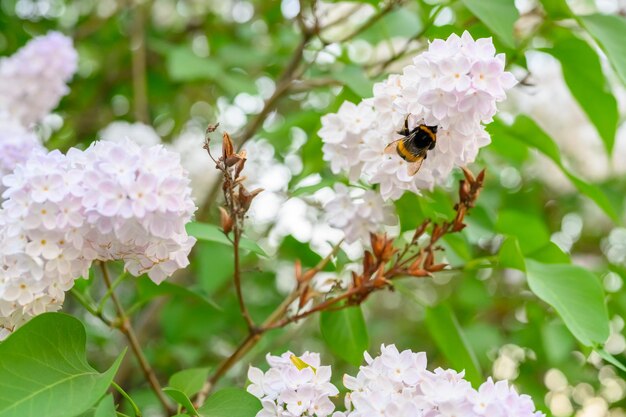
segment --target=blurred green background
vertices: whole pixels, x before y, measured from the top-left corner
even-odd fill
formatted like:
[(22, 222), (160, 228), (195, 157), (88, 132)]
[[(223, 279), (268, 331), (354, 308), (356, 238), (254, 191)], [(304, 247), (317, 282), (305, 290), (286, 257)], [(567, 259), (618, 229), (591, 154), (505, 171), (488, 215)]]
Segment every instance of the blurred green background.
[[(356, 101), (371, 95), (372, 84), (401, 69), (429, 40), (468, 30), (474, 37), (493, 36), (497, 50), (506, 54), (508, 66), (521, 81), (501, 108), (500, 118), (488, 127), (494, 142), (481, 152), (472, 170), (487, 169), (486, 185), (463, 233), (445, 238), (445, 259), (453, 268), (430, 279), (405, 279), (393, 291), (374, 294), (363, 306), (372, 353), (383, 343), (428, 353), (430, 366), (481, 369), (482, 375), (511, 380), (521, 391), (532, 395), (539, 408), (553, 416), (610, 417), (626, 416), (624, 372), (602, 360), (573, 336), (555, 310), (530, 291), (523, 273), (512, 268), (519, 257), (547, 263), (571, 264), (591, 272), (603, 289), (612, 333), (603, 348), (624, 364), (626, 343), (624, 336), (626, 257), (625, 201), (626, 145), (624, 77), (626, 73), (623, 44), (626, 34), (624, 1), (506, 0), (313, 2), (306, 1), (190, 0), (117, 1), (113, 0), (0, 0), (0, 55), (10, 55), (32, 37), (57, 29), (72, 37), (80, 56), (79, 69), (57, 111), (63, 126), (46, 133), (48, 148), (87, 147), (111, 121), (142, 122), (152, 126), (165, 142), (174, 142), (184, 132), (218, 121), (237, 139), (257, 120), (256, 140), (271, 147), (267, 164), (287, 167), (287, 181), (278, 187), (280, 207), (316, 206), (312, 194), (337, 180), (323, 160), (318, 134), (321, 115), (335, 111), (344, 100)], [(142, 344), (161, 381), (181, 369), (216, 366), (247, 334), (232, 286), (232, 249), (217, 242), (200, 241), (193, 251), (192, 266), (158, 287), (144, 277), (122, 283), (118, 292), (133, 316)], [(313, 234), (291, 233), (304, 224), (285, 225), (289, 218), (252, 219), (247, 232), (270, 256), (245, 252), (244, 293), (253, 317), (260, 322), (278, 305), (293, 282), (293, 263), (299, 258), (306, 268), (318, 263), (325, 246), (312, 244)], [(262, 365), (265, 353), (320, 351), (324, 362), (332, 363), (338, 386), (343, 372), (356, 373), (356, 367), (331, 353), (320, 334), (318, 316), (270, 333), (219, 384), (244, 386), (248, 364)], [(447, 185), (421, 196), (408, 195), (396, 202), (402, 230), (411, 230), (425, 218), (450, 219), (459, 172)], [(64, 309), (77, 314), (87, 326), (90, 360), (103, 368), (118, 354), (125, 342), (120, 334), (105, 327), (69, 298)], [(161, 409), (128, 354), (116, 379), (144, 409), (144, 416), (159, 415)], [(295, 15), (309, 16), (312, 6), (333, 26), (304, 42), (302, 57), (296, 55), (303, 38)], [(200, 221), (218, 224), (218, 206), (205, 183), (197, 192)], [(299, 75), (263, 115), (263, 102), (271, 97), (295, 55)], [(200, 160), (199, 175), (214, 176), (214, 169), (202, 149), (202, 135), (196, 135), (190, 153)], [(354, 256), (340, 251), (336, 264), (326, 268), (332, 277), (354, 262)], [(104, 292), (100, 280), (78, 281), (78, 290), (100, 297)], [(464, 363), (467, 351), (475, 354), (475, 363)], [(451, 314), (457, 326), (438, 320)], [(575, 309), (596, 308), (581, 302)], [(309, 216), (309, 227), (321, 220)], [(467, 345), (456, 343), (460, 334)], [(572, 275), (572, 288), (580, 282)]]

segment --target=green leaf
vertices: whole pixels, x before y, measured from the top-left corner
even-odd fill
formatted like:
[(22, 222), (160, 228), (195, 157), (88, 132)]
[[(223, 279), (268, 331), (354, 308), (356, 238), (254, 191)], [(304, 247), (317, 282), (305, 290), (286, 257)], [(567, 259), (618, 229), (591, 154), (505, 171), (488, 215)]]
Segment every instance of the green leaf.
[(626, 42), (623, 41), (626, 39), (626, 19), (616, 14), (612, 15), (592, 14), (593, 15), (582, 16), (579, 18), (583, 25), (592, 36), (597, 40), (615, 69), (616, 72), (624, 84), (626, 84)]
[(342, 70), (334, 73), (334, 77), (346, 85), (356, 94), (364, 98), (372, 96), (373, 84), (372, 80), (367, 77), (364, 69), (356, 65), (345, 65)]
[(191, 368), (176, 373), (171, 376), (169, 380), (169, 385), (185, 394), (189, 397), (191, 397), (200, 391), (209, 373), (209, 368)]
[(568, 328), (581, 343), (587, 346), (605, 342), (609, 335), (609, 320), (602, 287), (595, 275), (589, 271), (579, 266), (563, 264), (545, 264), (526, 259), (527, 277), (530, 289), (541, 299), (553, 307), (561, 317)]
[(601, 189), (582, 180), (570, 172), (562, 163), (559, 149), (550, 136), (545, 133), (533, 120), (526, 116), (522, 115), (517, 117), (513, 125), (507, 126), (497, 120), (492, 123), (489, 128), (490, 133), (498, 137), (500, 141), (504, 138), (523, 143), (538, 150), (551, 159), (568, 178), (577, 189), (583, 194), (594, 201), (613, 221), (619, 223), (619, 217), (607, 196)]
[[(221, 229), (217, 226), (212, 224), (195, 222), (191, 222), (186, 225), (186, 229), (188, 234), (200, 240), (220, 243), (226, 245), (233, 246)], [(267, 258), (267, 255), (257, 243), (247, 238), (242, 238), (240, 241), (241, 248), (251, 251)]]
[(294, 189), (290, 194), (291, 197), (295, 197), (305, 195), (311, 195), (317, 191), (323, 188), (328, 187), (332, 187), (335, 183), (340, 182), (335, 178), (328, 178), (322, 180), (318, 183), (313, 185), (305, 186)]
[(80, 414), (78, 417), (117, 417), (118, 415), (114, 401), (114, 400), (111, 394), (108, 394), (99, 401), (95, 407), (91, 407), (86, 411)]
[(253, 417), (262, 409), (262, 405), (258, 399), (243, 389), (235, 388), (227, 388), (216, 392), (209, 397), (202, 407), (199, 408), (198, 411), (201, 417)]
[(588, 43), (572, 36), (566, 39), (558, 41), (552, 48), (543, 50), (552, 55), (560, 61), (564, 78), (571, 92), (596, 128), (608, 152), (612, 153), (618, 122), (618, 108), (617, 103), (606, 82), (598, 56)]
[(466, 378), (477, 388), (483, 381), (481, 368), (471, 347), (467, 341), (463, 332), (454, 313), (450, 307), (444, 304), (439, 304), (438, 306), (426, 308), (425, 322), (428, 329), (435, 342), (452, 367), (458, 371), (465, 369)]
[(527, 257), (531, 258), (536, 261), (543, 263), (550, 264), (567, 264), (572, 262), (568, 254), (562, 251), (560, 247), (551, 241), (544, 246), (527, 255)]
[(602, 348), (597, 348), (599, 349), (595, 349), (596, 351), (600, 356), (602, 358), (606, 361), (615, 366), (619, 369), (624, 372), (626, 372), (626, 365), (625, 365), (612, 355)]
[(177, 403), (186, 409), (187, 412), (194, 416), (198, 416), (198, 412), (193, 405), (191, 401), (185, 393), (177, 389), (169, 387), (164, 387), (166, 388), (161, 389), (171, 398)]
[(119, 356), (111, 367), (101, 374), (88, 364), (85, 354), (86, 335), (84, 326), (76, 318), (60, 313), (45, 313), (34, 318), (19, 329), (0, 345), (0, 417), (22, 417), (32, 415), (35, 409), (37, 415), (49, 417), (71, 417), (79, 415), (88, 409), (105, 394), (120, 364), (123, 354)]
[(466, 7), (477, 17), (494, 33), (498, 36), (505, 45), (511, 48), (515, 48), (515, 42), (513, 34), (514, 24), (520, 16), (516, 8), (513, 0), (493, 0), (489, 1), (479, 0), (462, 0)]
[(210, 295), (215, 293), (221, 289), (224, 285), (232, 279), (234, 271), (233, 252), (232, 248), (219, 243), (207, 241), (200, 241), (194, 246), (197, 281), (205, 292)]
[(326, 344), (335, 355), (354, 365), (359, 365), (363, 359), (363, 353), (369, 348), (369, 338), (364, 318), (360, 306), (349, 307), (336, 311), (323, 311), (320, 315), (320, 324), (321, 332)]
[(499, 263), (501, 267), (516, 269), (524, 272), (526, 268), (524, 258), (517, 238), (513, 236), (508, 236), (504, 241), (501, 246), (499, 252)]
[(496, 227), (498, 231), (506, 235), (515, 236), (523, 253), (527, 254), (547, 244), (550, 239), (550, 234), (543, 220), (531, 214), (515, 210), (502, 210), (499, 214)]
[(540, 0), (542, 5), (549, 16), (554, 19), (559, 19), (568, 18), (572, 16), (571, 10), (567, 4), (566, 0)]
[(94, 417), (117, 417), (116, 409), (112, 395), (109, 394), (103, 398), (99, 403), (95, 410)]
[(465, 235), (466, 234), (449, 234), (443, 237), (442, 240), (443, 245), (447, 253), (447, 257), (449, 258), (449, 264), (453, 266), (463, 266), (474, 258), (472, 251), (472, 248)]

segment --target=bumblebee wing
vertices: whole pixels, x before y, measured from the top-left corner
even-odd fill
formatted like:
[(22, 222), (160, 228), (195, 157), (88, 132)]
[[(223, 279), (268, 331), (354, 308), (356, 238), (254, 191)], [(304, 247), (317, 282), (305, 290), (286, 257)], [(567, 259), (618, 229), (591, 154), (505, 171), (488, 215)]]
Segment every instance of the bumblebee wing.
[(420, 155), (420, 157), (415, 161), (409, 164), (407, 169), (409, 176), (414, 176), (419, 170), (420, 169), (425, 158), (425, 153), (424, 155)]
[(384, 152), (386, 154), (396, 154), (397, 152), (397, 147), (399, 143), (404, 139), (402, 138), (392, 142), (385, 147)]

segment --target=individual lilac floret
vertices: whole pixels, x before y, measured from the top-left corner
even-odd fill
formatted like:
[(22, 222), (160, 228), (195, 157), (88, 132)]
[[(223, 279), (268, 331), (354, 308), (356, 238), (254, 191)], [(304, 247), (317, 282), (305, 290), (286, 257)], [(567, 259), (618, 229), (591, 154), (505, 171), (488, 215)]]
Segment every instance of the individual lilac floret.
[(4, 189), (2, 182), (2, 178), (12, 172), (18, 164), (22, 163), (28, 159), (33, 152), (43, 152), (44, 148), (41, 144), (34, 132), (27, 130), (18, 122), (0, 116), (0, 197)]
[(384, 202), (380, 195), (374, 191), (354, 187), (350, 188), (338, 182), (334, 187), (334, 197), (323, 205), (329, 224), (333, 227), (343, 230), (346, 242), (351, 243), (359, 240), (368, 241), (371, 233), (381, 232), (385, 226), (397, 225), (397, 220), (392, 206)]
[(61, 98), (69, 92), (67, 84), (77, 69), (78, 56), (71, 39), (58, 32), (51, 32), (46, 35), (34, 38), (12, 56), (0, 59), (0, 110), (8, 113), (26, 126), (39, 121), (58, 105)]
[(250, 367), (248, 373), (248, 377), (251, 383), (246, 390), (260, 399), (263, 407), (255, 416), (260, 417), (291, 417), (310, 416), (325, 417), (331, 414), (335, 407), (329, 397), (336, 396), (339, 392), (335, 385), (330, 382), (331, 366), (320, 366), (320, 359), (319, 354), (306, 352), (299, 358), (289, 351), (280, 356), (267, 355), (266, 359), (271, 368), (265, 373), (258, 368)]
[(421, 352), (417, 353), (407, 350), (401, 352), (393, 345), (383, 345), (379, 356), (373, 358), (365, 352), (366, 365), (361, 367), (356, 377), (344, 375), (344, 384), (350, 391), (347, 395), (346, 402), (349, 410), (345, 413), (335, 413), (335, 417), (368, 417), (372, 416), (389, 417), (446, 416), (481, 417), (543, 417), (543, 413), (536, 411), (532, 399), (526, 395), (520, 395), (505, 381), (493, 382), (490, 378), (476, 390), (464, 378), (464, 373), (438, 368), (433, 372), (426, 370), (427, 360), (425, 353)]
[(6, 189), (0, 215), (0, 328), (10, 331), (29, 317), (58, 308), (62, 304), (65, 292), (71, 288), (77, 278), (87, 276), (87, 271), (93, 261), (122, 260), (130, 274), (137, 276), (145, 273), (157, 284), (177, 270), (188, 265), (188, 255), (196, 240), (186, 234), (185, 227), (195, 210), (186, 173), (181, 166), (178, 155), (167, 151), (161, 146), (141, 147), (127, 140), (119, 143), (97, 142), (84, 151), (73, 149), (64, 155), (58, 151), (34, 154), (3, 179)]
[[(428, 50), (415, 57), (412, 65), (407, 66), (401, 75), (392, 75), (386, 80), (374, 86), (374, 96), (358, 104), (344, 103), (337, 113), (324, 116), (319, 134), (323, 141), (324, 160), (329, 161), (334, 173), (344, 172), (352, 180), (359, 178), (371, 184), (380, 184), (380, 192), (384, 199), (398, 199), (406, 191), (418, 193), (420, 189), (431, 189), (434, 185), (445, 181), (455, 166), (463, 166), (474, 161), (479, 149), (491, 141), (484, 127), (484, 123), (489, 123), (496, 112), (496, 103), (505, 99), (507, 90), (514, 86), (516, 82), (512, 74), (505, 71), (504, 55), (496, 53), (491, 38), (474, 40), (467, 31), (461, 37), (453, 34), (446, 40), (436, 40), (430, 43)], [(385, 153), (386, 145), (402, 137), (395, 132), (402, 129), (407, 117), (410, 130), (421, 124), (438, 127), (436, 146), (430, 150), (417, 175), (410, 175), (407, 163), (394, 153)]]

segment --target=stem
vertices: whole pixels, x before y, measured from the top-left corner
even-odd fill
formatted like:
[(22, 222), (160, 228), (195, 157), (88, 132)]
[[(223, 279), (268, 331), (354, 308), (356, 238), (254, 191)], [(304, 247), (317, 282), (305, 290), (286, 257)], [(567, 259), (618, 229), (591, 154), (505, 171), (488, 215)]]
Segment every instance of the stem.
[[(304, 33), (300, 42), (286, 67), (280, 77), (274, 92), (266, 101), (262, 109), (247, 126), (243, 133), (236, 141), (236, 145), (238, 150), (249, 140), (253, 137), (266, 119), (269, 114), (273, 111), (277, 103), (289, 90), (294, 79), (295, 72), (302, 58), (306, 46), (311, 38), (310, 34)], [(221, 181), (216, 181), (209, 193), (208, 197), (199, 211), (198, 218), (202, 219), (206, 218), (209, 210), (213, 205), (219, 194), (221, 187)]]
[(372, 26), (378, 21), (398, 6), (402, 4), (406, 0), (391, 0), (386, 6), (373, 16), (357, 29), (337, 42), (342, 43), (347, 41), (357, 36)]
[(134, 401), (130, 396), (123, 388), (113, 381), (112, 380), (111, 384), (130, 404), (133, 409), (136, 416), (137, 417), (142, 417), (142, 415), (141, 411), (137, 405)]
[(102, 311), (97, 308), (90, 301), (74, 288), (69, 291), (75, 299), (91, 314), (99, 319), (109, 327), (113, 327), (114, 323), (112, 322), (103, 315)]
[(404, 45), (399, 52), (394, 54), (386, 60), (384, 61), (368, 65), (370, 68), (375, 66), (380, 65), (376, 76), (382, 75), (387, 68), (393, 63), (407, 55), (407, 50), (411, 43), (422, 37), (433, 25), (440, 12), (444, 9), (444, 7), (452, 3), (450, 3), (441, 5), (435, 7), (438, 8), (433, 12), (430, 18), (425, 22), (423, 27), (419, 32), (407, 39)]
[(97, 310), (98, 312), (102, 312), (106, 303), (107, 299), (110, 297), (113, 292), (121, 283), (127, 276), (128, 275), (126, 271), (125, 271), (120, 274), (112, 284), (110, 288), (107, 288), (107, 290), (98, 304)]
[[(146, 358), (130, 321), (119, 299), (114, 291), (111, 291), (110, 297), (117, 311), (121, 323), (119, 327), (122, 332), (126, 337), (131, 349), (136, 357), (146, 379), (162, 405), (167, 414), (175, 412), (170, 406), (165, 396), (153, 370)], [(112, 283), (108, 271), (104, 262), (100, 262), (103, 279), (108, 289), (112, 289)]]
[(239, 222), (235, 220), (233, 246), (234, 254), (234, 282), (239, 305), (241, 313), (245, 320), (250, 334), (254, 334), (256, 331), (256, 327), (245, 304), (242, 291), (240, 264), (240, 256), (239, 249), (241, 232), (237, 224)]
[(134, 106), (134, 115), (136, 120), (145, 123), (149, 123), (148, 96), (147, 91), (146, 68), (146, 49), (144, 19), (145, 21), (144, 10), (144, 5), (139, 4), (135, 6), (134, 17), (132, 24), (131, 40), (132, 64), (132, 75)]
[[(262, 325), (246, 336), (231, 355), (223, 360), (210, 378), (204, 384), (196, 399), (195, 405), (198, 407), (203, 404), (212, 389), (222, 376), (248, 352), (260, 341), (264, 333), (270, 330), (277, 328), (274, 324), (286, 314), (291, 304), (300, 297), (301, 285), (294, 289), (272, 313), (267, 318)], [(336, 254), (339, 251), (342, 240), (333, 247), (332, 251), (313, 268), (308, 273), (311, 278), (325, 267)]]

